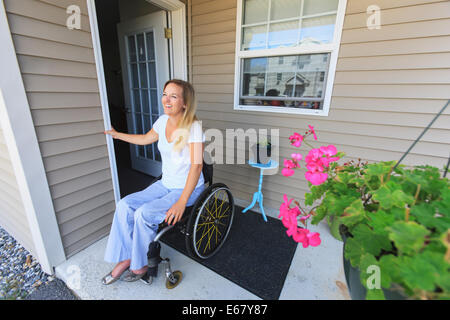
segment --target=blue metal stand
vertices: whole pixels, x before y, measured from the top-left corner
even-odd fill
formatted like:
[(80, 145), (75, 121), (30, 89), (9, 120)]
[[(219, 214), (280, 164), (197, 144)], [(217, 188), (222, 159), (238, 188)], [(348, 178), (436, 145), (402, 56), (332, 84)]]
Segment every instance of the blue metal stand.
[(260, 170), (260, 175), (258, 191), (254, 193), (252, 203), (246, 208), (241, 212), (245, 213), (246, 212), (255, 206), (256, 202), (258, 202), (263, 216), (263, 220), (267, 222), (267, 218), (264, 211), (263, 204), (262, 184), (263, 182), (263, 171), (266, 169), (273, 169), (277, 167), (278, 167), (278, 162), (271, 160), (270, 159), (269, 163), (265, 164), (256, 163), (251, 161), (249, 161), (249, 165), (253, 167), (261, 169)]

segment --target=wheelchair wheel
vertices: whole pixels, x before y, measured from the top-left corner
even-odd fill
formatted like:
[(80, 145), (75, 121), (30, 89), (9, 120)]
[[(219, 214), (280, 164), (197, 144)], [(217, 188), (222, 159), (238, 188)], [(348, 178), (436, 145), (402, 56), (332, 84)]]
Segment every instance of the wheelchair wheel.
[(190, 255), (195, 258), (206, 259), (211, 257), (218, 252), (224, 243), (228, 235), (232, 225), (235, 209), (233, 197), (228, 187), (224, 184), (220, 183), (216, 183), (207, 188), (198, 198), (194, 206), (187, 225), (186, 247)]

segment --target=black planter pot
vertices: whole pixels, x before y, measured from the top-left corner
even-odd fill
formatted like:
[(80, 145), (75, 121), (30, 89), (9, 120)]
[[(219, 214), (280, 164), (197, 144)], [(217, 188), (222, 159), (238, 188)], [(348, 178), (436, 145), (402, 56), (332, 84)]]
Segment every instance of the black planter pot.
[(264, 147), (262, 147), (258, 144), (256, 144), (256, 153), (257, 163), (262, 164), (266, 164), (270, 161), (271, 153), (271, 145), (270, 143)]
[[(345, 227), (341, 225), (339, 229), (344, 243), (343, 254), (343, 263), (346, 280), (348, 289), (352, 300), (365, 300), (367, 292), (367, 290), (361, 282), (360, 277), (360, 270), (352, 266), (350, 260), (345, 258), (345, 250), (346, 240), (351, 236)], [(384, 295), (386, 300), (404, 300), (408, 298), (399, 293), (392, 290), (382, 288)]]

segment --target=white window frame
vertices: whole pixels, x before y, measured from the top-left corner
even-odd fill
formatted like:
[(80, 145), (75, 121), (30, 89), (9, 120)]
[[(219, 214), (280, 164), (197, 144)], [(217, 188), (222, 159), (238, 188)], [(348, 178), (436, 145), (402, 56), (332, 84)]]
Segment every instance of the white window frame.
[[(332, 44), (314, 45), (307, 45), (296, 47), (241, 51), (243, 3), (244, 0), (238, 0), (237, 7), (236, 42), (235, 67), (234, 104), (234, 110), (269, 112), (312, 115), (324, 116), (328, 116), (332, 94), (342, 32), (347, 2), (347, 0), (339, 0), (336, 18), (333, 40)], [(241, 69), (241, 63), (244, 58), (250, 58), (276, 56), (281, 56), (305, 54), (313, 54), (316, 53), (330, 53), (329, 63), (329, 67), (327, 71), (327, 76), (323, 108), (320, 110), (285, 107), (240, 105), (240, 99)]]

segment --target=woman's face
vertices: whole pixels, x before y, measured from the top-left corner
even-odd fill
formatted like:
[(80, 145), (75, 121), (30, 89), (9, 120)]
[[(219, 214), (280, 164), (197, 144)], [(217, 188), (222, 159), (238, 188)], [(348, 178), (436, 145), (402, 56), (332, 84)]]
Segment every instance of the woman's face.
[(164, 90), (162, 98), (162, 102), (165, 114), (169, 116), (174, 116), (181, 115), (184, 111), (185, 107), (183, 99), (183, 88), (173, 83), (169, 83)]

